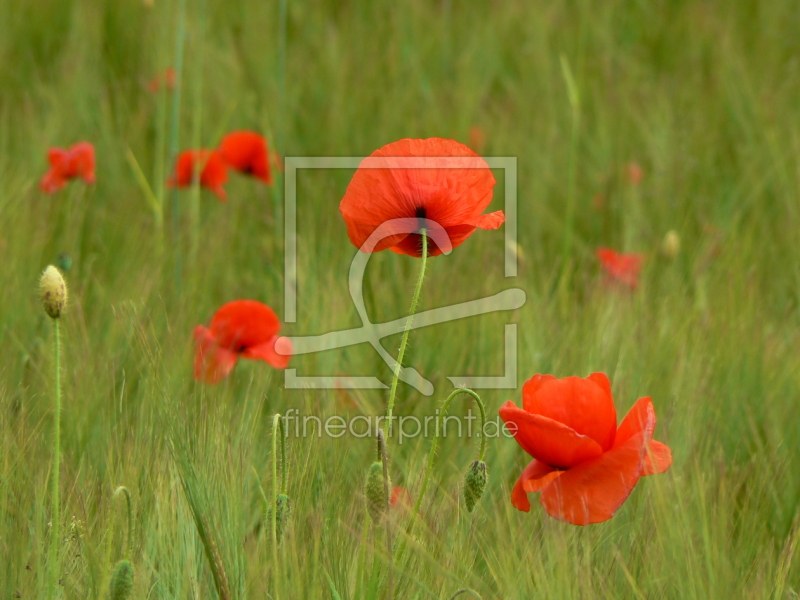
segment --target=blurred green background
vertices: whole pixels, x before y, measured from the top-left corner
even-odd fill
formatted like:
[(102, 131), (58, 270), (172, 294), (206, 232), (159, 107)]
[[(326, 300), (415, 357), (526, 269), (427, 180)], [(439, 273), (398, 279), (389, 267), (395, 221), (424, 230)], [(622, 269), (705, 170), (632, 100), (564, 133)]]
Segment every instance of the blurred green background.
[[(437, 385), (431, 399), (401, 384), (397, 413), (428, 416), (451, 388), (446, 375), (499, 375), (503, 368), (502, 323), (519, 324), (518, 386), (535, 373), (610, 375), (620, 416), (642, 395), (652, 396), (659, 422), (656, 437), (672, 446), (675, 461), (668, 474), (642, 480), (612, 521), (583, 529), (551, 520), (534, 499), (531, 514), (514, 511), (507, 496), (528, 458), (512, 439), (489, 441), (489, 489), (472, 515), (458, 502), (463, 473), (476, 454), (476, 440), (448, 439), (441, 445), (433, 481), (407, 553), (395, 566), (396, 598), (446, 598), (469, 587), (486, 599), (620, 599), (797, 598), (800, 582), (795, 551), (800, 530), (798, 301), (800, 292), (800, 14), (794, 1), (720, 0), (454, 2), (173, 0), (0, 0), (0, 558), (0, 597), (44, 598), (52, 448), (52, 331), (34, 293), (39, 272), (63, 251), (71, 255), (69, 311), (63, 319), (62, 593), (65, 598), (106, 598), (112, 565), (124, 549), (124, 507), (110, 498), (119, 484), (132, 490), (134, 511), (135, 598), (213, 598), (218, 593), (187, 501), (190, 495), (208, 518), (233, 598), (385, 598), (385, 546), (367, 517), (361, 489), (374, 444), (349, 437), (288, 440), (294, 522), (275, 555), (263, 528), (260, 486), (270, 491), (271, 414), (289, 409), (324, 416), (382, 413), (385, 393), (283, 390), (283, 374), (260, 362), (241, 361), (232, 377), (214, 388), (192, 379), (192, 330), (229, 299), (256, 298), (283, 313), (282, 179), (272, 188), (232, 175), (226, 205), (199, 188), (174, 194), (164, 188), (176, 149), (216, 146), (222, 133), (243, 127), (263, 132), (282, 156), (363, 156), (400, 137), (446, 137), (469, 143), (471, 128), (483, 131), (482, 155), (518, 157), (519, 277), (503, 278), (504, 231), (478, 232), (448, 257), (433, 258), (422, 297), (423, 311), (521, 286), (529, 298), (523, 309), (414, 331), (407, 361)], [(354, 252), (337, 207), (353, 171), (301, 171), (298, 180), (298, 322), (283, 329), (289, 335), (308, 335), (360, 325), (347, 291), (347, 274)], [(419, 262), (385, 251), (371, 257), (364, 292), (373, 323), (406, 315)], [(52, 197), (38, 191), (48, 148), (88, 140), (97, 148), (97, 185), (76, 181)], [(375, 375), (388, 382), (391, 372), (368, 345), (294, 358), (300, 375)], [(639, 288), (631, 293), (605, 286), (594, 251), (601, 245), (648, 255)], [(421, 438), (392, 447), (392, 479), (415, 496), (430, 441)], [(147, 84), (167, 67), (181, 67), (177, 89), (151, 92)], [(520, 400), (518, 390), (495, 390), (484, 393), (491, 419), (506, 399)], [(679, 232), (682, 251), (670, 261), (658, 249), (668, 230)], [(503, 187), (498, 185), (491, 210), (502, 209)], [(641, 182), (630, 179), (632, 163), (641, 168)], [(397, 335), (383, 342), (394, 354)]]

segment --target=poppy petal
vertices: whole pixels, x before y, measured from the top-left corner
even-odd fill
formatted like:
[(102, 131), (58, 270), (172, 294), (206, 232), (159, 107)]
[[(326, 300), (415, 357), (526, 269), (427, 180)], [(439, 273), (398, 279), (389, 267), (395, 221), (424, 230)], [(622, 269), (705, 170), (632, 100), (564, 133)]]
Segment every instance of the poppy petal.
[(646, 476), (665, 472), (672, 465), (672, 451), (667, 445), (652, 439), (649, 443), (647, 452), (643, 460), (642, 471), (642, 475)]
[(547, 512), (554, 518), (577, 525), (584, 525), (602, 522), (610, 519), (628, 497), (638, 481), (642, 470), (642, 461), (647, 441), (646, 434), (640, 433), (629, 439), (624, 443), (597, 457), (588, 460), (564, 472), (541, 492), (540, 502)]
[(497, 229), (502, 226), (505, 221), (505, 216), (502, 210), (486, 214), (478, 215), (477, 217), (467, 220), (466, 223), (485, 230)]
[(555, 469), (544, 463), (534, 460), (537, 466), (530, 474), (530, 478), (523, 482), (523, 487), (526, 492), (530, 493), (539, 492), (546, 488), (551, 482), (566, 471)]
[(63, 188), (67, 184), (67, 180), (59, 174), (51, 170), (43, 176), (40, 182), (40, 188), (46, 193), (53, 193)]
[(602, 449), (595, 440), (587, 436), (582, 435), (565, 425), (549, 418), (540, 415), (532, 414), (515, 406), (512, 402), (508, 401), (499, 411), (501, 417), (507, 425), (514, 424), (516, 428), (510, 428), (516, 440), (525, 451), (533, 457), (554, 467), (568, 468), (602, 453)]
[(526, 467), (520, 475), (512, 489), (511, 496), (511, 501), (514, 507), (521, 511), (526, 512), (530, 512), (530, 503), (524, 488), (524, 483), (532, 478), (539, 476), (543, 463), (534, 459)]
[(238, 357), (236, 353), (220, 346), (209, 329), (199, 325), (194, 329), (195, 347), (194, 377), (206, 383), (216, 384), (227, 376), (235, 366)]
[(648, 438), (652, 438), (655, 429), (656, 419), (654, 408), (650, 397), (642, 397), (637, 400), (623, 419), (617, 430), (615, 445), (620, 445), (635, 435), (643, 432), (646, 433)]
[(592, 374), (589, 378), (569, 377), (558, 379), (556, 377), (536, 375), (523, 385), (523, 407), (527, 412), (549, 418), (568, 427), (583, 436), (588, 436), (597, 442), (603, 451), (610, 449), (614, 443), (616, 428), (616, 413), (607, 378), (601, 374)]
[[(279, 369), (285, 369), (289, 362), (292, 352), (292, 347), (291, 342), (288, 338), (275, 336), (266, 343), (250, 347), (244, 350), (240, 355), (244, 358), (259, 360), (263, 360), (272, 366)], [(280, 349), (280, 353), (276, 350)]]

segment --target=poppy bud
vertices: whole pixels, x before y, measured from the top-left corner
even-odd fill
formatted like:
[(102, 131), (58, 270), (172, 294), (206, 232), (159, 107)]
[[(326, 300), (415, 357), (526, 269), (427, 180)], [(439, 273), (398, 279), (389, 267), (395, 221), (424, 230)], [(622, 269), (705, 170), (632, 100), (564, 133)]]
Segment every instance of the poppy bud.
[[(280, 543), (283, 535), (287, 528), (291, 519), (292, 512), (290, 498), (285, 494), (278, 494), (276, 498), (276, 503), (277, 507), (276, 534), (277, 542)], [(272, 512), (272, 508), (269, 508), (267, 515), (268, 522), (271, 526)]]
[(666, 234), (661, 244), (661, 252), (663, 256), (669, 259), (674, 259), (680, 251), (680, 245), (681, 243), (679, 234), (674, 230), (669, 230)]
[(471, 464), (465, 477), (464, 490), (464, 499), (468, 512), (472, 512), (475, 506), (483, 494), (488, 480), (487, 466), (483, 461), (477, 460)]
[(45, 311), (51, 318), (56, 319), (60, 317), (67, 302), (67, 288), (63, 277), (60, 272), (56, 267), (49, 265), (42, 274), (39, 285), (40, 295), (43, 305)]
[(115, 565), (111, 581), (109, 598), (112, 600), (127, 600), (131, 595), (133, 588), (134, 568), (131, 562), (126, 560), (121, 560)]
[(365, 487), (365, 494), (367, 501), (367, 507), (371, 518), (377, 523), (388, 509), (384, 485), (383, 466), (381, 462), (377, 461), (370, 466)]

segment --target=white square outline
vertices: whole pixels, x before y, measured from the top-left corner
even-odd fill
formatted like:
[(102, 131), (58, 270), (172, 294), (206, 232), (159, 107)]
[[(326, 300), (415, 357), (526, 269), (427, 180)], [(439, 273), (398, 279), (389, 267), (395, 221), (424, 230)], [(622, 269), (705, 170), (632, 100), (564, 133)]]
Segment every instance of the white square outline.
[[(358, 169), (366, 157), (306, 157), (286, 156), (284, 163), (284, 323), (297, 323), (297, 170), (302, 169)], [(504, 278), (516, 277), (518, 264), (517, 245), (517, 157), (482, 157), (490, 169), (502, 170), (504, 186), (504, 212), (505, 216), (504, 231), (505, 250), (504, 257)], [(517, 324), (505, 324), (504, 329), (504, 375), (483, 377), (447, 377), (456, 387), (463, 386), (478, 389), (515, 389), (517, 365)], [(297, 377), (295, 368), (284, 370), (284, 388), (289, 389), (307, 388), (328, 389), (338, 387), (368, 389), (387, 389), (387, 386), (374, 377), (343, 377), (317, 376)]]

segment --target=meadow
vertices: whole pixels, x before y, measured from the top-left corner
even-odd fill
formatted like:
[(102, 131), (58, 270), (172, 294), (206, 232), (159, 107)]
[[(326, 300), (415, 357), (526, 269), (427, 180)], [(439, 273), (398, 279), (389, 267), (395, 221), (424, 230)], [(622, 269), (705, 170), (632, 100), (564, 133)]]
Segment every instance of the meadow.
[[(495, 2), (324, 0), (0, 0), (0, 555), (0, 598), (49, 598), (54, 411), (53, 325), (38, 300), (37, 279), (47, 264), (64, 265), (71, 298), (61, 319), (61, 443), (57, 598), (108, 598), (113, 565), (125, 557), (136, 567), (131, 598), (379, 599), (396, 599), (453, 598), (512, 599), (788, 599), (800, 597), (800, 417), (800, 12), (791, 0), (704, 0)], [(216, 146), (224, 133), (239, 129), (259, 130), (282, 157), (361, 157), (401, 138), (443, 137), (474, 145), (482, 156), (516, 157), (519, 266), (516, 278), (504, 278), (504, 229), (477, 232), (450, 255), (430, 258), (419, 310), (478, 299), (515, 286), (526, 292), (522, 308), (414, 330), (405, 360), (436, 386), (432, 397), (400, 383), (395, 413), (425, 418), (454, 389), (447, 376), (503, 374), (503, 324), (518, 324), (517, 389), (478, 390), (492, 420), (506, 399), (519, 404), (522, 385), (530, 376), (608, 374), (620, 418), (640, 396), (651, 396), (658, 419), (656, 436), (673, 450), (673, 464), (665, 474), (644, 478), (610, 521), (582, 527), (552, 519), (531, 494), (531, 513), (517, 512), (508, 497), (529, 457), (512, 438), (487, 438), (488, 486), (472, 513), (461, 500), (465, 471), (477, 453), (478, 439), (444, 437), (414, 530), (405, 536), (409, 507), (397, 506), (387, 516), (404, 551), (388, 555), (383, 529), (370, 519), (364, 497), (364, 479), (375, 457), (375, 440), (313, 435), (287, 438), (287, 490), (294, 514), (279, 546), (272, 541), (263, 503), (275, 485), (273, 415), (291, 410), (321, 417), (383, 414), (386, 391), (286, 389), (283, 372), (260, 361), (241, 360), (228, 378), (213, 386), (193, 378), (193, 329), (231, 299), (257, 299), (284, 315), (284, 180), (276, 168), (273, 186), (231, 174), (226, 204), (198, 185), (182, 190), (166, 188), (178, 150)], [(338, 206), (356, 169), (297, 171), (297, 320), (280, 329), (287, 336), (315, 335), (361, 325), (348, 292), (348, 270), (355, 254)], [(420, 261), (385, 251), (370, 257), (363, 293), (373, 323), (407, 315)], [(376, 376), (387, 384), (393, 373), (368, 343), (291, 358), (299, 376)], [(49, 147), (92, 142), (97, 152), (96, 184), (76, 180), (52, 195), (39, 189)], [(388, 440), (392, 481), (417, 500), (431, 439)], [(647, 255), (635, 291), (609, 285), (595, 254), (598, 246)], [(680, 235), (680, 252), (664, 255), (661, 242), (671, 229)], [(498, 170), (491, 211), (503, 209), (503, 176)], [(148, 84), (170, 66), (176, 70), (175, 86)], [(130, 490), (132, 526), (128, 532), (126, 503), (117, 487)], [(464, 417), (469, 404), (459, 399), (449, 412)], [(399, 333), (382, 343), (396, 357)]]

